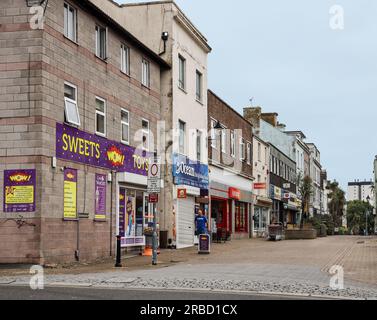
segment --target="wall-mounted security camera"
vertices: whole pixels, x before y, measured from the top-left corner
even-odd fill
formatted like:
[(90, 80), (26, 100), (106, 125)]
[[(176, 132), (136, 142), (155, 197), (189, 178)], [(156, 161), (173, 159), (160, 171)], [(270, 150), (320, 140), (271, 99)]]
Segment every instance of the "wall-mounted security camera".
[(161, 37), (163, 41), (167, 41), (169, 38), (169, 33), (167, 32), (163, 32)]
[(162, 55), (166, 53), (166, 44), (169, 38), (169, 33), (165, 31), (166, 32), (162, 32), (161, 39), (163, 40), (164, 44), (164, 48), (163, 52), (160, 53), (160, 55)]

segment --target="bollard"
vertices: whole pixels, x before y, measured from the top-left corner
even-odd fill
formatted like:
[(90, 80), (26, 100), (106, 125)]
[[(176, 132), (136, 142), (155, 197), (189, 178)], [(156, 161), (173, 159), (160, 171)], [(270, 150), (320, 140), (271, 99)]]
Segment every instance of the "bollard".
[(117, 245), (116, 262), (115, 266), (116, 268), (120, 268), (122, 267), (121, 260), (121, 237), (119, 234), (117, 237)]

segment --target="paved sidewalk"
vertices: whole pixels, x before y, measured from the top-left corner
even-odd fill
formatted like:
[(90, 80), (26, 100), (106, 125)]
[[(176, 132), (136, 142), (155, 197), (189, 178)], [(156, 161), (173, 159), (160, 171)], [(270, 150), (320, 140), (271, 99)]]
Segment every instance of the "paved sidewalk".
[[(60, 274), (56, 271), (46, 276), (46, 284), (65, 286), (69, 285), (86, 287), (149, 288), (159, 288), (172, 289), (177, 288), (233, 291), (286, 293), (312, 295), (339, 296), (350, 298), (377, 299), (377, 262), (376, 258), (377, 238), (345, 237), (329, 237), (314, 240), (296, 241), (269, 242), (262, 240), (247, 240), (235, 241), (224, 244), (214, 244), (212, 254), (203, 256), (197, 254), (195, 248), (177, 251), (163, 251), (159, 258), (160, 264), (157, 268), (150, 265), (150, 258), (139, 257), (125, 261), (127, 268), (118, 270), (113, 269), (112, 265), (104, 271), (104, 265), (96, 266), (89, 266), (74, 272), (67, 272)], [(345, 271), (345, 290), (335, 291), (330, 288), (330, 276), (327, 272), (334, 264), (343, 266)], [(28, 284), (29, 276), (0, 277), (0, 283), (9, 284)]]

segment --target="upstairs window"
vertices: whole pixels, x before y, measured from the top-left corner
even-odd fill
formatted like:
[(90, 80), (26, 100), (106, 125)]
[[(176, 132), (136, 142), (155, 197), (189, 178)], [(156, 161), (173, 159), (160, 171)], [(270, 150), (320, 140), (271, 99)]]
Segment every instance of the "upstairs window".
[(185, 154), (185, 148), (186, 124), (182, 121), (180, 119), (179, 124), (179, 153), (183, 155)]
[(216, 121), (213, 119), (211, 119), (211, 147), (216, 149), (216, 129), (215, 131)]
[(203, 95), (202, 94), (203, 89), (202, 78), (203, 78), (202, 74), (198, 71), (196, 71), (196, 99), (197, 101), (202, 102)]
[(77, 42), (77, 10), (67, 3), (64, 3), (64, 35), (69, 39), (75, 42)]
[(241, 161), (245, 161), (246, 157), (245, 156), (245, 141), (242, 137), (240, 140), (240, 159)]
[(96, 55), (101, 59), (106, 60), (107, 58), (107, 28), (96, 26)]
[(150, 87), (150, 64), (147, 60), (143, 59), (142, 62), (142, 85), (148, 88)]
[(129, 144), (129, 123), (130, 125), (129, 113), (127, 110), (123, 109), (121, 111), (121, 116), (122, 138), (122, 143), (127, 144)]
[(149, 121), (144, 119), (142, 121), (142, 125), (143, 143), (143, 150), (149, 151), (149, 150), (150, 144), (149, 146), (150, 140), (150, 132)]
[(96, 134), (102, 136), (106, 136), (106, 102), (103, 98), (96, 97)]
[(252, 158), (251, 144), (249, 143), (247, 143), (247, 164), (249, 164), (250, 166)]
[(179, 88), (182, 88), (180, 89), (185, 90), (186, 88), (186, 61), (183, 57), (179, 55)]
[(129, 75), (130, 75), (130, 51), (129, 47), (123, 44), (121, 46), (121, 71), (126, 74)]
[(77, 103), (77, 87), (68, 83), (64, 83), (64, 90), (65, 112), (65, 122), (76, 126), (80, 126), (80, 117), (78, 108)]
[(196, 143), (197, 157), (197, 161), (202, 161), (202, 135), (201, 131), (197, 130), (197, 139)]
[(230, 141), (231, 139), (230, 143), (231, 155), (233, 157), (235, 157), (236, 144), (235, 133), (234, 131), (231, 131), (230, 136)]

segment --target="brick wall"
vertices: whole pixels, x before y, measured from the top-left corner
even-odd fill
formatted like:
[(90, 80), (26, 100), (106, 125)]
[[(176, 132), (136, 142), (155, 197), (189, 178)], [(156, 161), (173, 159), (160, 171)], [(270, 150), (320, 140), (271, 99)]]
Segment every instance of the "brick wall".
[[(222, 100), (209, 90), (208, 92), (208, 128), (211, 128), (211, 121), (213, 120), (220, 121), (221, 124), (227, 128), (226, 141), (226, 152), (223, 156), (223, 162), (226, 164), (232, 164), (232, 169), (245, 175), (248, 177), (252, 178), (253, 171), (252, 162), (252, 158), (249, 165), (248, 160), (242, 161), (240, 159), (240, 137), (244, 138), (245, 142), (245, 151), (246, 157), (251, 157), (247, 153), (247, 143), (250, 143), (251, 149), (252, 151), (252, 125), (233, 109)], [(211, 141), (209, 144), (209, 159), (220, 162), (220, 132), (216, 137), (216, 148), (211, 148)], [(235, 157), (231, 157), (230, 136), (230, 131), (232, 130), (236, 131), (235, 142), (236, 150)]]
[[(78, 11), (78, 42), (74, 43), (64, 37), (63, 0), (49, 0), (43, 30), (31, 30), (28, 21), (30, 17), (25, 0), (1, 0), (0, 6), (0, 187), (3, 191), (3, 169), (37, 169), (36, 202), (37, 212), (23, 215), (23, 219), (29, 220), (37, 226), (24, 226), (18, 229), (12, 214), (3, 213), (3, 196), (0, 197), (0, 234), (3, 241), (0, 247), (0, 262), (24, 262), (31, 263), (74, 262), (74, 253), (77, 248), (77, 221), (63, 221), (63, 172), (59, 169), (66, 166), (78, 170), (78, 212), (89, 213), (89, 219), (80, 222), (80, 259), (91, 260), (109, 255), (111, 238), (115, 238), (115, 193), (111, 199), (112, 185), (107, 185), (107, 205), (108, 217), (112, 208), (114, 214), (112, 221), (100, 222), (94, 221), (94, 178), (96, 173), (107, 174), (104, 170), (59, 160), (55, 169), (51, 167), (51, 160), (55, 153), (55, 124), (64, 122), (64, 82), (68, 81), (78, 87), (78, 103), (81, 121), (80, 130), (95, 133), (95, 97), (99, 96), (107, 101), (107, 138), (121, 142), (121, 107), (130, 111), (130, 144), (135, 147), (139, 144), (134, 137), (136, 132), (141, 129), (142, 119), (148, 119), (154, 136), (160, 115), (160, 66), (132, 41), (109, 26), (108, 61), (103, 61), (95, 56), (95, 23), (106, 26), (106, 21), (98, 20), (77, 1), (69, 1)], [(126, 43), (131, 48), (131, 64), (130, 77), (120, 72), (120, 43)], [(151, 63), (151, 85), (148, 89), (141, 85), (141, 62), (144, 57)], [(112, 223), (113, 234), (109, 235)]]

